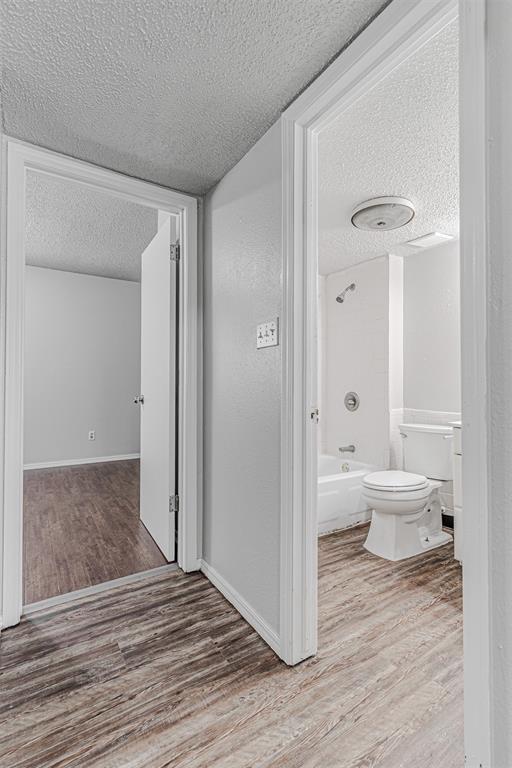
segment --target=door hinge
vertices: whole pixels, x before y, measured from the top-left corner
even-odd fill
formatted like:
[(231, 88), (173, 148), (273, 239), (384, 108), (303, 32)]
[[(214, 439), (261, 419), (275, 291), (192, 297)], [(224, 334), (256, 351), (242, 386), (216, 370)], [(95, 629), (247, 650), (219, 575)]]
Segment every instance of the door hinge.
[(177, 242), (173, 244), (170, 244), (170, 260), (172, 261), (179, 262), (180, 258), (180, 246), (179, 242)]
[(179, 496), (180, 495), (176, 494), (175, 495), (171, 495), (169, 498), (169, 512), (174, 513), (178, 513), (179, 511)]

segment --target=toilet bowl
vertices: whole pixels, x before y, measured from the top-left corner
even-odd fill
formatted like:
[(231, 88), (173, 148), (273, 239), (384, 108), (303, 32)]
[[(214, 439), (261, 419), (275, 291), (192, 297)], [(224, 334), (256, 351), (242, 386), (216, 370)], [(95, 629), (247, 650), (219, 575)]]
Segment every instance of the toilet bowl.
[(452, 537), (442, 530), (441, 507), (438, 490), (442, 484), (413, 473), (393, 471), (385, 471), (368, 474), (363, 480), (363, 498), (372, 510), (372, 519), (369, 532), (364, 545), (367, 550), (376, 555), (392, 561), (396, 561), (412, 557), (451, 541)]
[[(442, 516), (439, 490), (443, 484), (439, 480), (451, 480), (450, 446), (447, 442), (452, 436), (451, 428), (437, 425), (410, 425), (404, 424), (400, 426), (402, 438), (411, 438), (404, 442), (404, 461), (405, 471), (385, 470), (366, 475), (362, 482), (362, 497), (372, 511), (370, 529), (364, 546), (368, 551), (387, 560), (396, 561), (415, 556), (452, 541), (452, 536), (442, 529)], [(421, 466), (430, 474), (420, 474)]]

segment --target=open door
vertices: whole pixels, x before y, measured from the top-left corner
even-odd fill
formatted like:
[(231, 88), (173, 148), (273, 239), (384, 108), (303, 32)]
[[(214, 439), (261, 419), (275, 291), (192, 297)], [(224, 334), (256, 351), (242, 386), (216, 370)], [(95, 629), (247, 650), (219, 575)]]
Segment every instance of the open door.
[(171, 216), (162, 226), (142, 255), (141, 292), (141, 393), (138, 400), (141, 412), (140, 481), (140, 519), (168, 561), (176, 560), (177, 462), (177, 341), (178, 337), (177, 318), (178, 263), (171, 256), (171, 244), (175, 236), (175, 220)]

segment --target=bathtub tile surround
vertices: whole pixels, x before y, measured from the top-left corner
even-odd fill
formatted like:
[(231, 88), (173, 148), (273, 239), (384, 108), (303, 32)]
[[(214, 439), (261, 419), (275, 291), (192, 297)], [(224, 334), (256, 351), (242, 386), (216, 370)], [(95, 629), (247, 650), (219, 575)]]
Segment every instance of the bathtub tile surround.
[[(338, 456), (338, 447), (354, 443), (357, 452), (350, 459), (381, 467), (389, 464), (389, 297), (388, 293), (389, 259), (385, 256), (329, 275), (325, 279), (324, 303), (325, 332), (323, 336), (323, 356), (324, 402), (321, 414), (323, 448), (330, 456)], [(360, 406), (354, 413), (347, 410), (343, 402), (345, 394), (353, 390), (360, 396)], [(347, 293), (343, 303), (337, 303), (336, 298), (351, 282), (356, 284), (355, 290)]]

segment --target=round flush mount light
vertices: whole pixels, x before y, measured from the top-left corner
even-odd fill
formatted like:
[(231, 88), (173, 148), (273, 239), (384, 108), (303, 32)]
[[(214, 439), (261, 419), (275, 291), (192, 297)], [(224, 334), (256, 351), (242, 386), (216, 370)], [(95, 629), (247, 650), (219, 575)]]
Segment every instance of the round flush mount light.
[(383, 231), (392, 230), (403, 226), (411, 221), (415, 214), (414, 206), (409, 200), (399, 197), (379, 197), (363, 202), (356, 206), (352, 213), (351, 220), (353, 226), (359, 229), (374, 231)]

